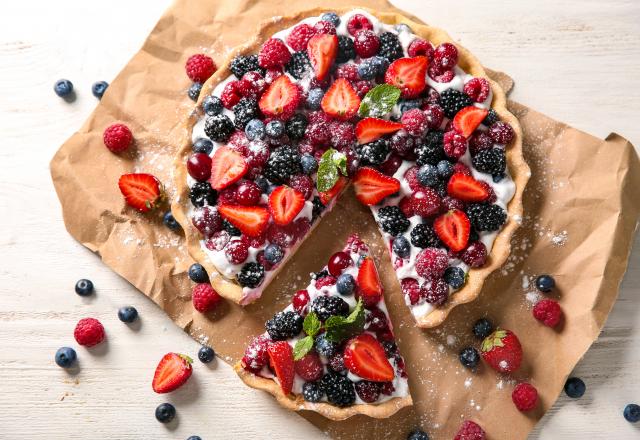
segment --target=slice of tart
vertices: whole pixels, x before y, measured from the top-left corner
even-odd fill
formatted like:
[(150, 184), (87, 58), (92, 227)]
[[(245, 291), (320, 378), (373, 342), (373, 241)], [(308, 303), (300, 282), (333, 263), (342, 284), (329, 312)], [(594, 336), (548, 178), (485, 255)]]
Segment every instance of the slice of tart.
[(341, 420), (357, 414), (364, 414), (377, 418), (388, 417), (404, 407), (412, 404), (403, 359), (396, 345), (392, 326), (385, 303), (375, 263), (369, 255), (368, 246), (353, 234), (342, 251), (335, 253), (324, 268), (314, 276), (307, 288), (296, 292), (290, 305), (265, 323), (266, 332), (250, 342), (241, 361), (234, 368), (246, 385), (269, 392), (284, 406), (290, 409), (315, 411), (333, 420)]

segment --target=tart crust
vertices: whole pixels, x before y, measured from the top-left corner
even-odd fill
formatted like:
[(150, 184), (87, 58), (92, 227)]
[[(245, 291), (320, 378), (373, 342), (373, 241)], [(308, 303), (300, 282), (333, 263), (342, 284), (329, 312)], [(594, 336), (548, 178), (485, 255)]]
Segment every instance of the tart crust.
[[(523, 157), (522, 148), (522, 130), (516, 117), (507, 110), (506, 95), (500, 86), (489, 77), (477, 58), (466, 49), (453, 41), (446, 32), (438, 28), (418, 23), (397, 12), (379, 12), (358, 6), (386, 24), (406, 23), (417, 36), (427, 39), (436, 45), (445, 42), (451, 42), (458, 48), (459, 56), (458, 66), (470, 75), (486, 78), (491, 84), (493, 95), (492, 107), (504, 122), (511, 124), (516, 136), (506, 151), (508, 169), (516, 187), (515, 193), (507, 208), (508, 218), (496, 237), (487, 262), (483, 267), (469, 270), (467, 282), (463, 288), (453, 293), (446, 304), (424, 315), (415, 317), (418, 326), (424, 328), (436, 327), (445, 321), (451, 310), (458, 305), (470, 302), (477, 298), (487, 277), (505, 262), (511, 251), (510, 241), (519, 224), (514, 218), (522, 217), (523, 210), (522, 201), (523, 192), (530, 175), (530, 170)], [(247, 43), (234, 49), (221, 67), (203, 86), (196, 106), (185, 122), (186, 140), (179, 150), (174, 163), (174, 181), (177, 191), (172, 207), (173, 214), (184, 230), (190, 255), (205, 267), (210, 276), (212, 285), (221, 296), (243, 305), (250, 303), (257, 298), (246, 298), (240, 285), (234, 280), (227, 279), (219, 273), (200, 246), (200, 234), (187, 217), (190, 202), (187, 181), (186, 161), (191, 151), (191, 135), (194, 125), (202, 115), (201, 105), (204, 98), (212, 92), (215, 86), (231, 74), (229, 68), (231, 60), (238, 55), (256, 53), (263, 42), (277, 32), (293, 26), (306, 17), (317, 16), (326, 11), (323, 7), (300, 12), (293, 15), (266, 20), (259, 27), (257, 34)], [(383, 415), (384, 410), (365, 409), (376, 405), (355, 405), (349, 408), (337, 408), (327, 404), (314, 404), (312, 409), (330, 418), (341, 419), (357, 413), (369, 414), (373, 417), (387, 417), (405, 404), (393, 410), (399, 403), (390, 405), (389, 414)], [(292, 409), (305, 409), (306, 402), (299, 402), (286, 396), (278, 395), (279, 386), (273, 381), (268, 381), (271, 385), (263, 383), (266, 379), (251, 375), (250, 380), (239, 374), (245, 382), (252, 387), (264, 389), (274, 395), (281, 404)], [(345, 14), (356, 7), (336, 9), (337, 14)]]

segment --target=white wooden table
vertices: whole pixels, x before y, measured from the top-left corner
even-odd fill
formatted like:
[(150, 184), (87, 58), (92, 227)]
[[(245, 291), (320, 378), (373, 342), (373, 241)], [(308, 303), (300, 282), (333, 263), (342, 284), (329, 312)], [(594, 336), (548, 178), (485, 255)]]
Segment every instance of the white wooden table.
[[(209, 367), (196, 361), (194, 378), (182, 389), (167, 398), (153, 394), (149, 383), (158, 358), (168, 350), (195, 354), (198, 346), (155, 306), (66, 233), (47, 165), (59, 145), (82, 123), (97, 102), (89, 90), (95, 80), (111, 80), (137, 49), (171, 0), (55, 1), (24, 0), (4, 2), (0, 19), (0, 375), (0, 439), (54, 439), (89, 438), (138, 439), (185, 438), (196, 433), (206, 439), (283, 438), (319, 438), (322, 434), (301, 418), (278, 408), (269, 397), (246, 388), (226, 365), (218, 361)], [(401, 0), (395, 4), (448, 31), (470, 49), (488, 66), (511, 73), (517, 84), (512, 97), (558, 119), (601, 137), (615, 130), (640, 147), (640, 3), (634, 0), (517, 2), (458, 0), (454, 9), (448, 1)], [(575, 402), (562, 396), (531, 437), (535, 439), (640, 439), (640, 427), (627, 423), (620, 414), (626, 402), (640, 402), (640, 249), (637, 242), (621, 292), (604, 332), (575, 370), (589, 386), (585, 397)], [(58, 346), (73, 344), (72, 331), (77, 319), (89, 315), (99, 318), (107, 327), (108, 343), (91, 356), (79, 348), (80, 372), (71, 376), (54, 364), (53, 357)], [(154, 420), (154, 407), (166, 399), (176, 404), (179, 419), (168, 429)], [(78, 100), (70, 105), (53, 95), (53, 81), (62, 77), (72, 80), (78, 93)], [(116, 320), (117, 307), (133, 304), (141, 314), (141, 328), (133, 330)], [(76, 279), (90, 277), (97, 287), (97, 295), (84, 300), (72, 292)]]

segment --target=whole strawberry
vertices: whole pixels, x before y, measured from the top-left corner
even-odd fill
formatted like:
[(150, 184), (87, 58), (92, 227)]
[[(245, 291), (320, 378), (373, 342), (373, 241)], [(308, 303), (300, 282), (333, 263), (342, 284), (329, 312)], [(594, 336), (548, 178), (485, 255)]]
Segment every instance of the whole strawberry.
[(486, 440), (486, 435), (482, 428), (476, 423), (469, 420), (464, 421), (454, 439), (455, 440)]
[(516, 371), (521, 365), (523, 354), (521, 345), (519, 340), (515, 334), (509, 330), (499, 328), (482, 341), (481, 353), (484, 360), (495, 370), (501, 373), (510, 373)]
[(192, 290), (192, 300), (195, 309), (201, 313), (205, 313), (214, 309), (222, 299), (209, 283), (197, 283)]
[(97, 320), (93, 318), (84, 318), (78, 322), (74, 330), (74, 337), (78, 344), (88, 347), (95, 346), (104, 340), (105, 334), (103, 325)]
[(153, 377), (152, 386), (153, 390), (157, 393), (168, 393), (180, 387), (188, 380), (192, 373), (192, 359), (185, 355), (174, 353), (168, 353), (162, 358), (157, 367)]

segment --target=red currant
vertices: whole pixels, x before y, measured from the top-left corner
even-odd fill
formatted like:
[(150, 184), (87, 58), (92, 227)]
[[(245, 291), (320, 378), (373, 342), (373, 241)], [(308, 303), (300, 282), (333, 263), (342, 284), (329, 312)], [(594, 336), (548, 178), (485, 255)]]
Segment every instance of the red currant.
[(328, 264), (328, 269), (330, 274), (337, 277), (341, 274), (343, 270), (350, 266), (353, 263), (351, 259), (350, 255), (345, 252), (340, 251), (333, 254), (330, 258)]
[(238, 186), (236, 190), (235, 197), (237, 203), (241, 205), (247, 206), (251, 206), (255, 205), (259, 202), (261, 195), (261, 191), (259, 186), (255, 182), (251, 181), (242, 181)]
[(307, 289), (303, 289), (297, 291), (292, 300), (292, 304), (294, 309), (298, 314), (302, 315), (310, 299)]
[(190, 176), (199, 181), (205, 181), (210, 178), (211, 172), (212, 161), (209, 156), (203, 153), (196, 153), (189, 158), (187, 162), (187, 169)]

